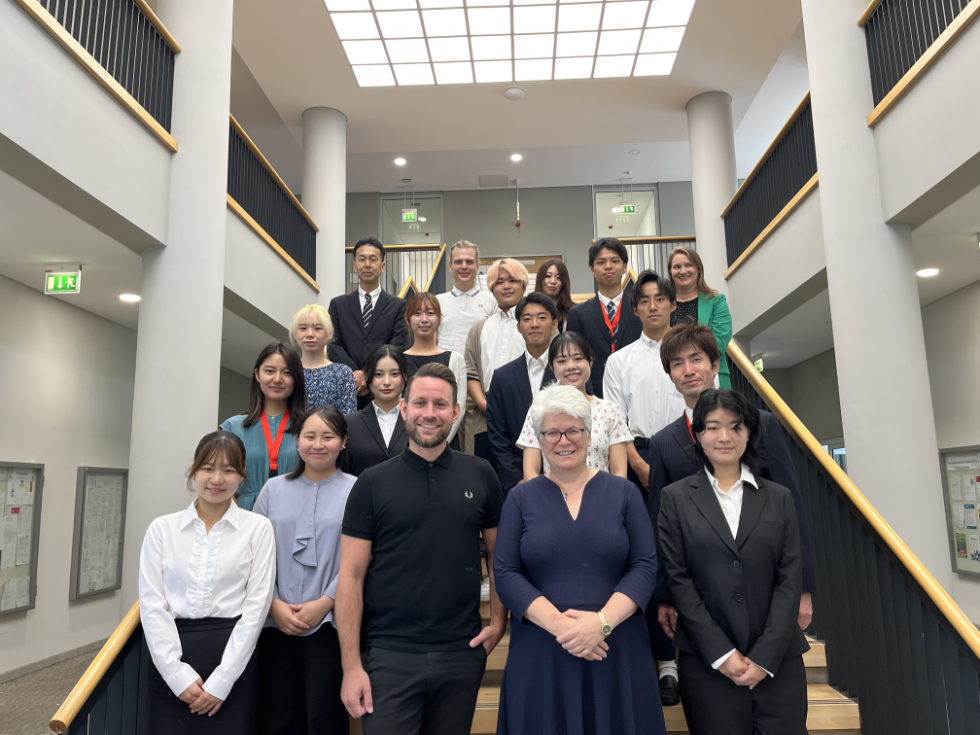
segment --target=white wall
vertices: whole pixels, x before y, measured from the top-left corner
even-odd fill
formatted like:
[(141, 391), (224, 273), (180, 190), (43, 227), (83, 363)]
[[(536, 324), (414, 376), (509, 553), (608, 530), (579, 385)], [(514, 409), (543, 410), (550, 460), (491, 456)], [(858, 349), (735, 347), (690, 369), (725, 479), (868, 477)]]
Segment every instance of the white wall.
[(223, 422), (230, 417), (247, 412), (250, 392), (251, 379), (227, 368), (222, 367), (220, 373), (220, 384), (218, 418), (219, 422)]
[[(68, 600), (77, 467), (82, 466), (124, 468), (128, 465), (137, 333), (0, 276), (0, 365), (4, 366), (5, 379), (0, 382), (0, 403), (4, 408), (0, 431), (0, 460), (45, 464), (35, 610), (0, 617), (0, 674), (108, 637), (120, 620), (120, 607), (128, 608), (131, 601), (121, 601), (118, 591), (72, 603)], [(130, 498), (140, 490), (129, 487)]]

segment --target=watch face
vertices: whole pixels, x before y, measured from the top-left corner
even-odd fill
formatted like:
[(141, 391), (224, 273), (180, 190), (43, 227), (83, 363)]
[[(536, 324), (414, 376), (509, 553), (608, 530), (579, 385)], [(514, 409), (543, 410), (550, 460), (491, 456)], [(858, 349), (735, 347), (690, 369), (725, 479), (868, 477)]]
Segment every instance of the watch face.
[(605, 636), (606, 636), (610, 635), (612, 630), (610, 625), (604, 625), (601, 629), (601, 633)]

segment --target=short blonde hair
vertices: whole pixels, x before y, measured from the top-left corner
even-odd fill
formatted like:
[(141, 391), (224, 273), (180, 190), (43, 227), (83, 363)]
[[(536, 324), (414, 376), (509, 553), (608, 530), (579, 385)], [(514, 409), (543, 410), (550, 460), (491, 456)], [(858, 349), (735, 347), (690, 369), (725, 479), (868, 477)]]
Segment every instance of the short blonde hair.
[(317, 323), (321, 324), (329, 334), (328, 342), (332, 339), (334, 332), (332, 321), (326, 308), (319, 304), (310, 304), (301, 308), (293, 315), (290, 326), (290, 343), (298, 350), (302, 349), (295, 335), (299, 325), (303, 321), (312, 316)]
[(479, 247), (475, 244), (466, 240), (460, 240), (453, 244), (450, 250), (448, 263), (452, 265), (454, 252), (458, 249), (470, 249), (474, 251), (475, 260), (479, 260)]
[(493, 263), (488, 270), (487, 277), (487, 284), (492, 294), (494, 285), (502, 271), (507, 274), (522, 281), (525, 292), (529, 281), (529, 275), (527, 269), (522, 264), (515, 260), (510, 258), (503, 258)]

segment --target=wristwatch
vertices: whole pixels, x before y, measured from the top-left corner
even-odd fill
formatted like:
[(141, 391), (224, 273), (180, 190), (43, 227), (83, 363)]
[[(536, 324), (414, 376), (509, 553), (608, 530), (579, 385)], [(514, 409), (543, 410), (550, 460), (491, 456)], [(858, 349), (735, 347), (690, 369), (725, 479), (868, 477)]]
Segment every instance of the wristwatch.
[(601, 631), (602, 635), (606, 637), (610, 635), (612, 631), (612, 627), (608, 623), (602, 611), (598, 611), (597, 614), (601, 624)]

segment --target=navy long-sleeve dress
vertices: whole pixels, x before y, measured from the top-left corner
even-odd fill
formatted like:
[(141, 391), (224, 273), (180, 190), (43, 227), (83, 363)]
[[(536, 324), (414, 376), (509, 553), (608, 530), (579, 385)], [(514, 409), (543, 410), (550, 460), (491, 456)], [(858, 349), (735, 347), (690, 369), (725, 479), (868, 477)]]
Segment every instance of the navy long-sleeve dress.
[(662, 735), (665, 728), (647, 627), (642, 613), (637, 613), (618, 626), (608, 638), (608, 658), (595, 662), (572, 656), (549, 633), (523, 617), (529, 605), (542, 595), (560, 611), (572, 609), (597, 612), (615, 592), (622, 592), (644, 609), (655, 586), (657, 562), (654, 535), (640, 492), (626, 480), (600, 471), (585, 485), (578, 517), (573, 521), (558, 486), (544, 475), (514, 487), (507, 497), (498, 528), (494, 557), (495, 588), (512, 615), (510, 648), (502, 682), (497, 733), (511, 735), (603, 735)]

